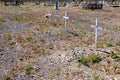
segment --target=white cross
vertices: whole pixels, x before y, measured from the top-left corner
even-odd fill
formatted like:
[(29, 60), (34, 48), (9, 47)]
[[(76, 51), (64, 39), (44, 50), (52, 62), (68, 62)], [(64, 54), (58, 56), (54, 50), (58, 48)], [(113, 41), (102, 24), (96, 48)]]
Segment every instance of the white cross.
[(97, 51), (97, 47), (98, 35), (98, 30), (102, 30), (102, 28), (98, 26), (98, 19), (96, 17), (96, 25), (91, 25), (92, 28), (95, 28), (95, 51)]
[(66, 30), (67, 20), (70, 18), (67, 16), (67, 12), (64, 13), (66, 14), (62, 17), (65, 19), (65, 32)]
[(50, 25), (50, 21), (51, 13), (49, 11), (48, 16), (49, 21), (48, 19)]
[(50, 11), (48, 14), (49, 18), (51, 15)]

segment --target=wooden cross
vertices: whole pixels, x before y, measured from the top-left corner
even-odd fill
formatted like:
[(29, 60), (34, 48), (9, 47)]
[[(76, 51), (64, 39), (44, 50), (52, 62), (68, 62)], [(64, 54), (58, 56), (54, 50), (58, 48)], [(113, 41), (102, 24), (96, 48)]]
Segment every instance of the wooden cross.
[(70, 18), (67, 16), (67, 12), (64, 13), (66, 14), (62, 17), (65, 19), (65, 32), (67, 29), (66, 28), (67, 24), (67, 20)]
[(95, 28), (95, 51), (97, 51), (97, 47), (98, 37), (98, 30), (102, 30), (102, 28), (98, 26), (98, 19), (96, 17), (96, 25), (91, 25), (92, 28)]
[(48, 16), (48, 20), (50, 26), (50, 21), (51, 13), (49, 11)]

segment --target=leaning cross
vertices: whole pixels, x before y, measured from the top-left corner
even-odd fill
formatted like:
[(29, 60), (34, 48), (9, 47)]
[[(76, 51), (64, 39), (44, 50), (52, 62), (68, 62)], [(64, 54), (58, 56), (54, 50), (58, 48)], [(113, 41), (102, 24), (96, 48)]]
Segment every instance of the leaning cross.
[(48, 16), (48, 21), (50, 25), (50, 20), (51, 14), (49, 11)]
[(95, 28), (95, 51), (97, 51), (97, 47), (98, 37), (98, 30), (102, 30), (102, 28), (98, 26), (98, 19), (96, 17), (96, 25), (91, 25), (92, 28)]
[(67, 12), (64, 13), (66, 14), (62, 17), (65, 19), (65, 32), (66, 30), (67, 20), (70, 18), (67, 16)]

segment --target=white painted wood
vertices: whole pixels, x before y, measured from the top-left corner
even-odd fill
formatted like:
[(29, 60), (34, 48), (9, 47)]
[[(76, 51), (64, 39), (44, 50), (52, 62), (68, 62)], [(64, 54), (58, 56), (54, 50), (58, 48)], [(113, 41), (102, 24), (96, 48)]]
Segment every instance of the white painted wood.
[(97, 51), (97, 47), (98, 39), (98, 30), (102, 30), (102, 27), (99, 27), (98, 24), (98, 18), (96, 18), (96, 25), (91, 25), (91, 28), (95, 28), (95, 51)]
[(70, 18), (67, 16), (67, 12), (64, 13), (66, 14), (62, 17), (65, 19), (65, 32), (67, 29), (67, 20)]

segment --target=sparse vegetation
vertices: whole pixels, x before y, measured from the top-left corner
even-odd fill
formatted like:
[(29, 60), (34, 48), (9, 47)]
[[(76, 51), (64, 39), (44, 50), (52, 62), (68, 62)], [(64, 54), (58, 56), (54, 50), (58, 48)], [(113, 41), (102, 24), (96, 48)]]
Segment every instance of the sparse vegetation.
[(104, 43), (102, 42), (98, 42), (97, 47), (100, 48), (104, 48)]
[(8, 72), (7, 74), (3, 74), (4, 78), (4, 80), (11, 80), (11, 74)]
[(38, 47), (34, 47), (36, 48), (33, 48), (34, 52), (40, 55), (41, 57), (41, 55), (45, 55), (49, 53), (50, 52), (46, 49), (42, 49)]
[[(30, 79), (31, 80), (35, 79), (38, 80), (42, 79), (47, 80), (78, 80), (76, 79), (82, 80), (86, 79), (87, 80), (110, 80), (111, 78), (119, 80), (120, 76), (119, 77), (120, 71), (120, 44), (119, 33), (120, 29), (119, 16), (120, 10), (117, 8), (103, 7), (103, 10), (93, 10), (95, 11), (88, 10), (84, 10), (79, 6), (75, 6), (73, 7), (68, 5), (70, 3), (66, 2), (62, 3), (67, 3), (67, 7), (63, 7), (63, 4), (60, 4), (61, 8), (58, 10), (54, 10), (52, 1), (48, 2), (44, 1), (44, 2), (37, 6), (35, 3), (27, 2), (23, 5), (17, 6), (5, 6), (0, 3), (0, 58), (1, 62), (0, 66), (0, 79), (5, 80), (26, 80)], [(101, 31), (98, 30), (98, 34), (97, 55), (95, 54), (94, 49), (95, 44), (94, 43), (94, 37), (95, 39), (94, 30), (89, 25), (95, 25), (95, 20), (96, 16), (98, 19), (98, 25), (105, 29)], [(63, 16), (65, 11), (67, 11), (69, 19), (67, 22), (67, 28), (65, 31), (65, 25)], [(52, 14), (49, 21), (48, 15), (49, 11)], [(73, 0), (76, 2), (71, 4), (76, 4), (78, 0)]]
[(110, 54), (111, 58), (117, 60), (115, 61), (120, 61), (120, 53), (114, 53), (113, 50)]
[(16, 44), (17, 43), (13, 40), (10, 40), (9, 42), (9, 46), (10, 44), (11, 46)]
[(112, 42), (106, 42), (105, 45), (107, 47), (112, 47), (113, 46)]
[(15, 19), (12, 20), (20, 22), (22, 19), (22, 17), (20, 16), (16, 16), (12, 17)]
[(53, 20), (51, 22), (50, 20), (50, 25), (55, 26), (53, 27), (57, 26), (57, 21)]
[(31, 74), (31, 69), (30, 64), (27, 64), (24, 69), (26, 74), (29, 75)]
[(86, 36), (86, 32), (85, 29), (81, 29), (80, 32), (80, 34), (84, 36), (85, 34)]
[(115, 44), (118, 46), (120, 46), (120, 41)]
[(95, 74), (93, 76), (95, 80), (105, 80), (105, 79), (100, 77)]
[(26, 40), (31, 41), (32, 40), (32, 36), (28, 35), (26, 36)]
[(6, 22), (5, 18), (4, 17), (0, 17), (0, 22)]
[(77, 55), (77, 59), (80, 64), (78, 65), (82, 64), (86, 66), (90, 66), (91, 64), (98, 63), (102, 60), (101, 57), (100, 57), (97, 55), (87, 56), (87, 57), (83, 55)]
[(79, 35), (75, 30), (73, 33), (72, 31), (72, 35), (76, 36), (80, 36)]

